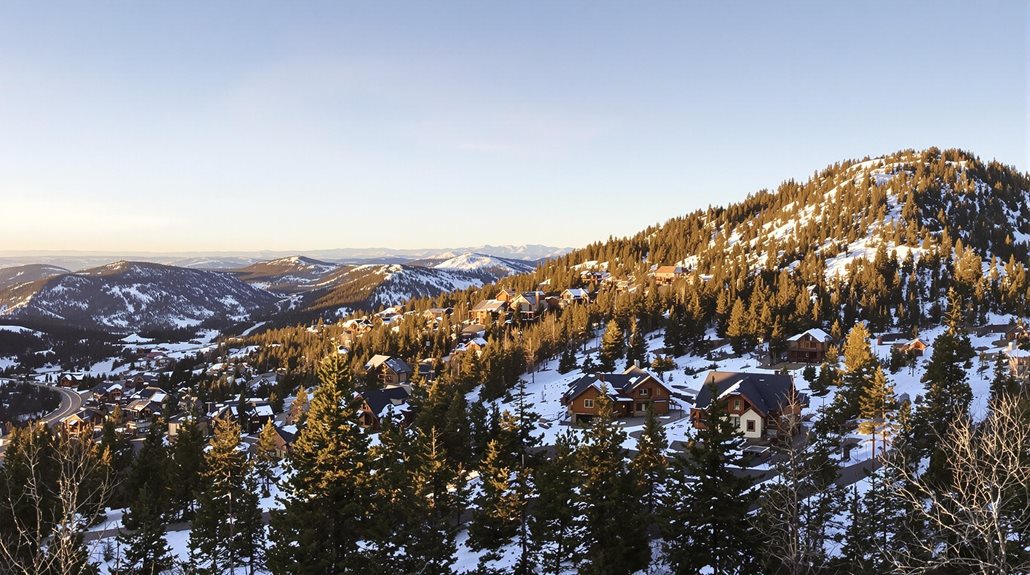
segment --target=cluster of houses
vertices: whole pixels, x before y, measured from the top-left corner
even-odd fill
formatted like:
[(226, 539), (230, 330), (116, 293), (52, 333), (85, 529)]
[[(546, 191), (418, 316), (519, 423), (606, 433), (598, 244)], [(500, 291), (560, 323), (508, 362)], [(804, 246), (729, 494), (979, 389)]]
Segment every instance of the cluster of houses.
[[(729, 418), (746, 439), (758, 440), (774, 437), (789, 427), (785, 425), (787, 419), (795, 421), (800, 418), (802, 408), (808, 405), (808, 397), (796, 389), (792, 377), (788, 375), (712, 371), (706, 378), (701, 389), (690, 408), (690, 418), (695, 428), (702, 429), (706, 424), (705, 413), (714, 397), (726, 403)], [(621, 373), (586, 374), (572, 381), (561, 399), (572, 423), (588, 422), (599, 414), (601, 395), (606, 397), (614, 415), (619, 418), (644, 416), (649, 408), (658, 416), (666, 415), (675, 410), (683, 410), (683, 398), (646, 370), (634, 366)]]

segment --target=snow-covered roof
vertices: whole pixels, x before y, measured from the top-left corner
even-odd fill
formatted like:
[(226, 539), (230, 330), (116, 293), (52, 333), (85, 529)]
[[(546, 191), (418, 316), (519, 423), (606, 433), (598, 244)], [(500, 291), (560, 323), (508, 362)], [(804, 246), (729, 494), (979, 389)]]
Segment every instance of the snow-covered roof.
[(808, 335), (817, 340), (824, 343), (828, 343), (832, 340), (831, 336), (824, 331), (818, 328), (813, 328), (791, 337), (786, 341), (797, 341)]

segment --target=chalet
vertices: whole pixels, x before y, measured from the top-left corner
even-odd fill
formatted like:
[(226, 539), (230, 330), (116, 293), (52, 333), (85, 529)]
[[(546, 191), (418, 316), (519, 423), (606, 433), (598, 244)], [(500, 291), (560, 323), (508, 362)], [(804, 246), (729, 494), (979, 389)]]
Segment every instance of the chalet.
[(521, 293), (514, 297), (509, 304), (512, 310), (518, 314), (518, 318), (524, 321), (534, 321), (547, 310), (546, 296), (545, 292), (535, 291)]
[(504, 288), (493, 298), (498, 301), (507, 303), (513, 300), (518, 294), (517, 292)]
[(167, 424), (168, 430), (168, 437), (171, 441), (188, 423), (192, 423), (200, 431), (201, 435), (206, 437), (209, 433), (210, 426), (208, 417), (197, 417), (190, 414), (179, 414), (169, 419)]
[[(274, 436), (273, 435), (274, 447), (273, 454), (276, 460), (283, 460), (289, 453), (296, 438), (296, 433), (287, 430), (277, 425), (273, 424)], [(251, 453), (254, 453), (257, 441), (250, 446)], [(292, 429), (294, 426), (287, 426)]]
[(787, 351), (788, 361), (799, 363), (818, 363), (824, 360), (827, 351), (832, 342), (831, 336), (819, 328), (814, 328), (788, 338), (787, 343)]
[(668, 285), (672, 283), (676, 280), (685, 277), (685, 271), (682, 266), (660, 266), (655, 269), (654, 275), (656, 282), (660, 285)]
[(645, 414), (648, 404), (652, 405), (656, 414), (663, 415), (669, 413), (672, 401), (672, 393), (660, 380), (648, 372), (638, 367), (631, 367), (622, 373), (586, 374), (571, 382), (567, 390), (561, 397), (561, 402), (568, 410), (570, 420), (574, 423), (589, 420), (598, 414), (598, 404), (597, 400), (602, 393), (606, 393), (612, 404), (612, 408), (616, 417), (641, 416)]
[(481, 337), (476, 337), (458, 346), (455, 350), (455, 352), (474, 352), (478, 354), (486, 347), (487, 341)]
[(1010, 343), (1014, 342), (1018, 345), (1019, 341), (1030, 339), (1030, 333), (1024, 323), (1020, 322), (1008, 328), (1005, 333), (1005, 341)]
[(580, 288), (569, 288), (562, 291), (560, 295), (561, 305), (563, 308), (571, 305), (589, 302), (589, 293), (587, 290)]
[(91, 389), (91, 396), (94, 401), (101, 404), (106, 403), (117, 402), (122, 398), (125, 387), (121, 381), (113, 382), (102, 382)]
[(431, 308), (423, 312), (423, 317), (430, 321), (441, 322), (446, 317), (450, 316), (453, 312), (453, 308), (449, 307), (445, 307), (443, 308)]
[(401, 359), (383, 355), (375, 355), (366, 363), (365, 368), (368, 373), (375, 373), (378, 380), (383, 386), (395, 385), (408, 383), (413, 372), (410, 366)]
[(508, 307), (507, 302), (496, 299), (488, 299), (478, 302), (471, 310), (472, 319), (479, 324), (487, 325), (503, 317)]
[(1014, 343), (1010, 342), (1004, 353), (1008, 359), (1011, 373), (1012, 376), (1025, 382), (1030, 382), (1030, 351), (1017, 347)]
[(85, 375), (82, 373), (65, 373), (60, 376), (58, 382), (61, 387), (78, 388), (84, 380)]
[(877, 335), (876, 342), (877, 345), (894, 345), (903, 343), (909, 340), (909, 336), (904, 333), (885, 333), (883, 334)]
[(462, 329), (459, 339), (463, 342), (470, 341), (477, 338), (481, 338), (485, 339), (487, 331), (487, 328), (483, 325), (474, 323), (467, 326)]
[(802, 407), (807, 404), (808, 398), (796, 390), (792, 378), (788, 375), (712, 371), (706, 378), (691, 411), (692, 422), (697, 429), (705, 428), (705, 412), (713, 398), (713, 391), (718, 400), (725, 401), (728, 415), (733, 423), (747, 439), (758, 439), (779, 434), (782, 418), (798, 419)]
[(88, 408), (62, 418), (60, 422), (66, 431), (73, 434), (92, 434), (96, 426), (102, 425), (105, 418), (104, 414), (98, 410)]
[(910, 341), (902, 343), (897, 343), (892, 346), (893, 349), (897, 349), (900, 353), (920, 358), (928, 347), (928, 345), (920, 339), (917, 338)]
[(359, 422), (362, 427), (378, 431), (384, 419), (388, 417), (392, 409), (395, 418), (400, 418), (398, 423), (402, 424), (410, 423), (409, 418), (410, 412), (407, 405), (410, 394), (407, 388), (399, 386), (394, 386), (376, 390), (367, 390), (359, 393), (358, 397), (362, 400), (361, 413)]

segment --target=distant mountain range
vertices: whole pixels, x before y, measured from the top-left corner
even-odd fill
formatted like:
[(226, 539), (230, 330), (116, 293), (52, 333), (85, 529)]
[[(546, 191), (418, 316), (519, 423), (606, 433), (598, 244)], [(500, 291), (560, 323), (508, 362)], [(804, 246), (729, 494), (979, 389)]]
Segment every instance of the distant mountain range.
[[(31, 264), (43, 264), (75, 271), (88, 269), (126, 260), (157, 263), (187, 268), (217, 270), (237, 270), (251, 265), (295, 256), (296, 252), (259, 251), (255, 252), (178, 252), (172, 253), (138, 252), (12, 251), (0, 253), (0, 269)], [(486, 245), (473, 247), (430, 249), (351, 248), (313, 250), (303, 252), (303, 256), (328, 263), (341, 264), (405, 264), (420, 260), (445, 260), (469, 253), (475, 253), (507, 259), (535, 261), (561, 256), (573, 249), (539, 245)]]
[(303, 256), (291, 256), (253, 263), (235, 270), (215, 271), (145, 262), (121, 261), (76, 272), (50, 265), (34, 264), (0, 269), (0, 317), (40, 326), (55, 324), (116, 332), (138, 331), (147, 329), (189, 327), (204, 323), (222, 325), (250, 320), (290, 317), (300, 319), (317, 315), (339, 316), (355, 310), (368, 310), (402, 303), (414, 297), (426, 297), (494, 282), (506, 276), (533, 271), (537, 262), (497, 257), (481, 253), (463, 253), (451, 257), (414, 260), (410, 263), (340, 264)]

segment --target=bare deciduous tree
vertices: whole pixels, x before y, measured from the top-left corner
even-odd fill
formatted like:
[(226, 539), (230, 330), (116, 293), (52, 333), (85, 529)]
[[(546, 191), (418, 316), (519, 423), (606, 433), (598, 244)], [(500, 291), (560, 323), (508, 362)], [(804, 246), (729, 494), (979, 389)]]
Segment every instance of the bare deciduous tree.
[(58, 575), (78, 575), (84, 572), (90, 554), (82, 541), (86, 528), (98, 520), (109, 497), (111, 485), (108, 470), (108, 458), (92, 439), (57, 435), (48, 441), (48, 432), (41, 427), (24, 431), (35, 436), (26, 440), (19, 451), (16, 465), (21, 466), (18, 485), (6, 485), (4, 501), (0, 501), (0, 511), (5, 521), (10, 521), (0, 536), (0, 573), (15, 575), (53, 574)]
[(944, 568), (986, 574), (1010, 574), (1030, 572), (1030, 408), (1025, 398), (1003, 397), (994, 402), (985, 419), (978, 424), (967, 419), (954, 422), (942, 446), (953, 473), (953, 483), (943, 487), (933, 484), (909, 468), (899, 465), (896, 470), (904, 476), (908, 485), (894, 493), (916, 510), (924, 530), (910, 538), (918, 544), (914, 552), (894, 552), (892, 558), (899, 573), (924, 573)]

